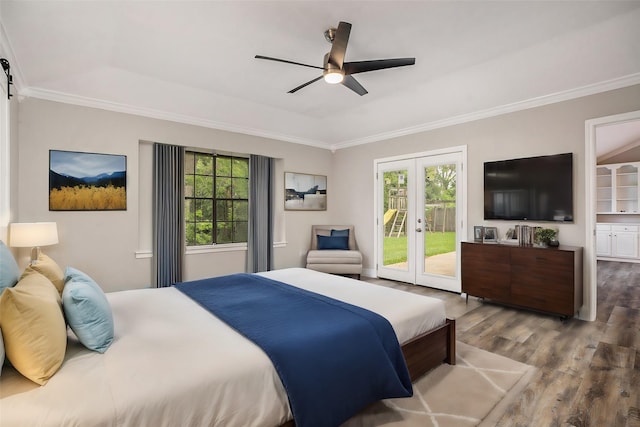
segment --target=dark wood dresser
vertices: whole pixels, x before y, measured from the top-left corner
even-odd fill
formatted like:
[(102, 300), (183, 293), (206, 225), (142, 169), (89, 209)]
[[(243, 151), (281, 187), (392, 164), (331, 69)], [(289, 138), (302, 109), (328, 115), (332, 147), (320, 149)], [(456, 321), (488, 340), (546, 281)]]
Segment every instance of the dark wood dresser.
[(463, 242), (461, 255), (462, 292), (473, 296), (484, 298), (501, 303), (559, 315), (563, 317), (573, 317), (582, 305), (583, 300), (582, 265), (582, 248), (569, 246), (554, 248)]

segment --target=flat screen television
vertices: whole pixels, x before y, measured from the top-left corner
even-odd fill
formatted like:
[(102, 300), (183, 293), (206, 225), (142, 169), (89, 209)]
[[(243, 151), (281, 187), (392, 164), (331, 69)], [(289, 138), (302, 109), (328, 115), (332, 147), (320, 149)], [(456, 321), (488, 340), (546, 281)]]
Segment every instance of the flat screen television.
[(573, 157), (571, 152), (562, 154), (488, 162), (484, 162), (484, 219), (546, 221), (573, 222)]

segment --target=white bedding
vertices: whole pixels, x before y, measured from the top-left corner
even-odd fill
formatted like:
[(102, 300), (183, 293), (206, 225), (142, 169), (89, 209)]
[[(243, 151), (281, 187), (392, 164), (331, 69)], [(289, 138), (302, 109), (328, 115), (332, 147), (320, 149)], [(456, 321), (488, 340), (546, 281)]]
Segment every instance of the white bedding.
[(445, 305), (440, 299), (421, 296), (340, 276), (330, 275), (302, 268), (291, 268), (262, 273), (258, 273), (261, 275), (361, 307), (377, 313), (389, 320), (401, 345), (424, 332), (441, 325), (445, 322)]
[[(45, 386), (39, 387), (5, 365), (0, 379), (0, 423), (2, 427), (25, 426), (278, 426), (291, 418), (286, 394), (276, 372), (267, 356), (256, 346), (174, 288), (123, 291), (107, 294), (114, 315), (115, 341), (104, 355), (87, 350), (76, 341), (71, 332), (65, 360), (61, 368)], [(444, 304), (439, 300), (304, 269), (286, 269), (266, 273), (262, 275), (372, 310), (386, 317), (392, 324), (401, 343), (445, 322)]]

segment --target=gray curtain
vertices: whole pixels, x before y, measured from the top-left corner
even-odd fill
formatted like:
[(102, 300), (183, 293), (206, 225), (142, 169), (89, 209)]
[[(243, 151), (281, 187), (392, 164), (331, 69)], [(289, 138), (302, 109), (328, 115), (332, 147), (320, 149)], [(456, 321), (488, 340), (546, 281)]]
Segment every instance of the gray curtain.
[(273, 158), (251, 154), (249, 162), (249, 211), (247, 265), (247, 272), (251, 273), (271, 270), (273, 266), (273, 215), (274, 169), (275, 162)]
[(185, 151), (184, 147), (154, 143), (153, 190), (153, 259), (154, 279), (156, 287), (167, 287), (182, 281), (182, 276), (185, 246), (184, 217), (184, 163)]

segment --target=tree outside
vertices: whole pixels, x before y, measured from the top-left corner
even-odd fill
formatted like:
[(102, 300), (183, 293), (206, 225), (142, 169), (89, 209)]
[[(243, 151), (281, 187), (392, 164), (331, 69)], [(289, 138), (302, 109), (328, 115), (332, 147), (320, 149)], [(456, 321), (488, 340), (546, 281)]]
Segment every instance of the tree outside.
[(249, 176), (248, 159), (225, 156), (215, 156), (211, 154), (187, 152), (185, 158), (185, 206), (186, 240), (187, 246), (191, 246), (243, 242), (247, 242), (248, 222), (248, 182)]
[[(430, 256), (455, 251), (456, 233), (455, 209), (456, 205), (456, 175), (457, 171), (455, 163), (426, 167), (424, 188), (425, 194), (425, 234), (425, 256)], [(407, 248), (406, 225), (400, 234), (397, 228), (392, 231), (394, 215), (389, 215), (389, 221), (385, 224), (384, 253), (384, 265), (406, 262), (408, 252)], [(407, 170), (384, 172), (384, 213), (403, 205), (398, 201), (399, 197), (406, 197), (406, 190)], [(399, 211), (396, 215), (402, 215)], [(406, 199), (404, 204), (406, 208)]]

